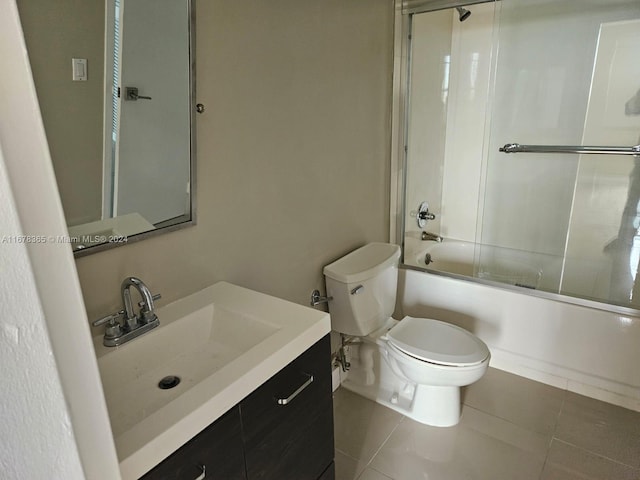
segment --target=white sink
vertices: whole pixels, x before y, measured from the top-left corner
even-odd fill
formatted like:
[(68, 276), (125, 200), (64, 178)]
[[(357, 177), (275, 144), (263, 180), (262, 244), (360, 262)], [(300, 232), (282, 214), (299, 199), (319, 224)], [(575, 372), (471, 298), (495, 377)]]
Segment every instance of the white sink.
[[(101, 357), (99, 363), (106, 400), (112, 420), (113, 436), (118, 436), (146, 417), (164, 406), (277, 331), (278, 327), (214, 304), (209, 303), (185, 315), (132, 341)], [(159, 382), (167, 376), (177, 376), (181, 381), (172, 389), (160, 389)], [(164, 312), (158, 309), (158, 315), (162, 318)]]
[[(330, 322), (328, 314), (227, 283), (221, 282), (208, 288), (156, 310), (161, 323), (159, 327), (119, 347), (103, 347), (101, 336), (94, 339), (104, 389), (123, 479), (138, 478), (208, 425), (330, 331)], [(176, 376), (181, 379), (177, 386), (167, 389), (158, 388), (159, 381), (168, 376)]]

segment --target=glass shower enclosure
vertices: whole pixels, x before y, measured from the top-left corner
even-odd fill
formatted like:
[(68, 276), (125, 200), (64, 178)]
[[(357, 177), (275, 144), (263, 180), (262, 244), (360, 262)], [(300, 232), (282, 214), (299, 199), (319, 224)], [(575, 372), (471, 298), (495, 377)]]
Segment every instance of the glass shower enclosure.
[(636, 286), (640, 250), (640, 2), (634, 0), (505, 0), (465, 4), (453, 1), (405, 1), (407, 57), (406, 70), (404, 201), (402, 236), (405, 266), (531, 291), (561, 294), (566, 300), (609, 308), (640, 308), (640, 277)]

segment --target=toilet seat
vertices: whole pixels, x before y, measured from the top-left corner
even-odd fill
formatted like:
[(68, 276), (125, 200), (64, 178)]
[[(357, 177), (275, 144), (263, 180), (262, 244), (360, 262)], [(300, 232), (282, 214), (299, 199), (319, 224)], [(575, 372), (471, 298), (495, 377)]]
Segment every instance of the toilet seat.
[(490, 353), (485, 343), (474, 335), (458, 326), (436, 320), (406, 316), (387, 332), (387, 338), (389, 343), (402, 352), (425, 362), (448, 366), (470, 366), (480, 364), (488, 358)]

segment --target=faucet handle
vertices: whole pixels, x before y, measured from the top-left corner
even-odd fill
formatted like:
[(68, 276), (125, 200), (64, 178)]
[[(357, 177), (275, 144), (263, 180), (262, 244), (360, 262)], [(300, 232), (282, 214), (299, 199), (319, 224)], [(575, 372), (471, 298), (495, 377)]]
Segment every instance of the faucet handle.
[(98, 319), (91, 323), (94, 326), (99, 326), (107, 323), (105, 330), (105, 338), (112, 338), (119, 337), (122, 333), (122, 326), (117, 320), (125, 314), (125, 310), (122, 310), (117, 312)]
[[(148, 308), (145, 301), (144, 300), (137, 303), (140, 308), (144, 308), (146, 307)], [(156, 294), (152, 296), (152, 300), (154, 301), (158, 300), (162, 298), (161, 294)]]
[(434, 220), (437, 216), (429, 211), (429, 207), (428, 202), (424, 201), (419, 204), (418, 211), (411, 211), (410, 216), (416, 218), (419, 228), (423, 228), (425, 225), (427, 220)]
[(154, 307), (153, 302), (161, 298), (161, 294), (155, 294), (157, 295), (152, 295), (150, 303), (152, 304), (148, 306), (146, 301), (140, 301), (138, 304), (140, 308), (140, 320), (142, 324), (148, 324), (152, 322), (157, 321), (157, 316), (154, 311)]
[(110, 326), (116, 323), (117, 319), (123, 315), (125, 313), (123, 309), (121, 311), (107, 315), (107, 316), (100, 318), (92, 322), (93, 327), (94, 326), (99, 326), (109, 322)]

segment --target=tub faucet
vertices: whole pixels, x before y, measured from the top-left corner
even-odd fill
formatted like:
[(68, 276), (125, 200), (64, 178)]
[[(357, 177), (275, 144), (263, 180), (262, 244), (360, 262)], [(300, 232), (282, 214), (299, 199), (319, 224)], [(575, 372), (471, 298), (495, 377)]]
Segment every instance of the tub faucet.
[[(126, 277), (121, 284), (121, 292), (124, 309), (118, 312), (108, 315), (93, 322), (93, 326), (106, 325), (103, 343), (107, 347), (117, 346), (135, 338), (152, 329), (159, 325), (159, 320), (155, 312), (154, 301), (161, 298), (160, 294), (152, 295), (148, 287), (138, 277)], [(138, 304), (140, 308), (139, 315), (136, 315), (131, 297), (131, 287), (134, 287), (139, 293), (142, 299)]]
[(443, 237), (439, 235), (432, 233), (424, 231), (423, 231), (421, 235), (421, 239), (424, 241), (430, 241), (441, 242), (443, 241)]

